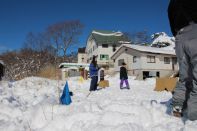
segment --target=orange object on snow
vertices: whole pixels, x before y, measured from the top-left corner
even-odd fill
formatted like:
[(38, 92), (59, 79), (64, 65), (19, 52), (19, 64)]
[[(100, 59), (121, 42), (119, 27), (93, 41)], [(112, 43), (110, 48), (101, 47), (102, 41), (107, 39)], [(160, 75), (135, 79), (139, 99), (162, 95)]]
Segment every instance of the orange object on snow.
[(103, 88), (108, 87), (109, 87), (109, 81), (107, 80), (101, 80), (100, 82), (99, 80), (98, 86)]
[(155, 91), (165, 91), (163, 90), (171, 91), (172, 92), (176, 86), (176, 84), (178, 80), (178, 79), (176, 76), (175, 78), (171, 77), (169, 78), (156, 78), (156, 86), (154, 90)]

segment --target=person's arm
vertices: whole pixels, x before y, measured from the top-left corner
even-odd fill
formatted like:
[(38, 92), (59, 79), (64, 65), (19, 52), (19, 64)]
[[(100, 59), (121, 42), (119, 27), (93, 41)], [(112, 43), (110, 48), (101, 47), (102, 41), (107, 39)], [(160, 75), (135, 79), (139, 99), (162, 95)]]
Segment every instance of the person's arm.
[(120, 69), (120, 79), (124, 78), (123, 77), (123, 75), (122, 72), (123, 74), (122, 68), (121, 66)]

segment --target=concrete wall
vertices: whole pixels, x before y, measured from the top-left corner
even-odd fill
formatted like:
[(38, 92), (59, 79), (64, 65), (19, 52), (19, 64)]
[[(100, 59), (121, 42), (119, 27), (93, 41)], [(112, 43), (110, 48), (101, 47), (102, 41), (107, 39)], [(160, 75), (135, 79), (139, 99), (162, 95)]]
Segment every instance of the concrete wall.
[[(97, 42), (93, 39), (91, 39), (89, 38), (87, 42), (86, 53), (87, 51), (87, 58), (89, 61), (88, 63), (92, 62), (91, 61), (90, 59), (93, 55), (98, 56), (97, 59), (98, 66), (99, 65), (109, 65), (109, 67), (114, 67), (114, 63), (112, 59), (111, 58), (111, 57), (113, 54), (114, 53), (112, 44), (108, 44), (108, 47), (109, 48), (104, 48), (103, 49), (102, 44), (106, 44), (108, 43), (95, 43)], [(100, 57), (101, 53), (103, 55), (108, 55), (109, 59), (107, 60), (101, 60)], [(116, 44), (116, 49), (117, 51), (120, 46), (120, 44)]]
[(71, 77), (80, 76), (80, 74), (79, 70), (74, 70), (65, 68), (61, 68), (63, 69), (60, 69), (61, 75), (61, 80), (62, 80), (66, 81), (65, 80), (69, 78), (67, 77)]
[(87, 54), (83, 53), (78, 53), (78, 63), (87, 63)]
[[(131, 75), (133, 75), (137, 76), (138, 79), (143, 79), (143, 71), (147, 71), (152, 73), (149, 74), (156, 74), (156, 72), (159, 72), (160, 76), (160, 77), (164, 77), (169, 76), (175, 72), (178, 71), (178, 64), (175, 64), (174, 67), (174, 71), (173, 68), (172, 57), (176, 57), (175, 56), (162, 54), (144, 53), (130, 48), (128, 48), (125, 51), (126, 47), (123, 47), (117, 52), (116, 53), (114, 68), (115, 71), (119, 71), (120, 66), (118, 66), (118, 62), (120, 59), (124, 59), (124, 63), (125, 61), (127, 64), (128, 73)], [(155, 63), (148, 63), (147, 60), (147, 55), (154, 56), (155, 56)], [(164, 57), (168, 57), (170, 58), (170, 62), (169, 64), (165, 64), (164, 61)], [(136, 62), (133, 63), (133, 57), (136, 56)]]
[[(106, 64), (114, 62), (111, 60), (111, 57), (113, 53), (112, 50), (113, 49), (111, 45), (109, 43), (108, 48), (103, 48), (101, 43), (100, 45), (99, 43), (98, 50), (99, 50), (98, 53), (98, 59), (97, 60), (98, 64)], [(100, 59), (100, 55), (108, 55), (108, 58), (110, 59), (106, 60), (102, 60)]]
[(86, 50), (87, 56), (87, 60), (89, 60), (88, 64), (89, 63), (91, 62), (90, 58), (94, 55), (96, 56), (98, 53), (98, 48), (96, 43), (94, 39), (88, 39), (87, 44)]
[(126, 66), (128, 70), (132, 70), (132, 64), (133, 64), (132, 60), (132, 56), (125, 52), (123, 52), (123, 53), (119, 55), (117, 59), (115, 61), (114, 65), (115, 71), (119, 71), (120, 70), (120, 66), (122, 65), (118, 65), (119, 61), (119, 60), (124, 59), (124, 61), (127, 65)]
[[(143, 71), (150, 72), (159, 72), (160, 76), (159, 74), (159, 77), (169, 77), (174, 73), (177, 71), (167, 70), (135, 70), (133, 71), (135, 76), (136, 76), (136, 79), (141, 80), (143, 80)], [(154, 75), (153, 77), (155, 77)]]
[[(159, 69), (172, 70), (172, 58), (173, 56), (161, 54), (160, 55), (156, 54), (142, 53), (141, 58), (141, 68), (144, 69)], [(147, 58), (148, 54), (150, 56), (155, 56), (155, 63), (149, 63), (147, 62)], [(169, 64), (165, 64), (164, 61), (164, 57), (168, 57), (170, 58), (170, 62)], [(176, 67), (178, 66), (177, 64)]]

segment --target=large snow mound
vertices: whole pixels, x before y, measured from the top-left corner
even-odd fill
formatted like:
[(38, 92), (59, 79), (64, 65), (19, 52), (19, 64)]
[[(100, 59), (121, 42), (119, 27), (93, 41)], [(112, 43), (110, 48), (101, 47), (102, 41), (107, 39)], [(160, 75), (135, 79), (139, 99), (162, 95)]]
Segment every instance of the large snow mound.
[(35, 77), (30, 77), (19, 81), (13, 82), (1, 81), (0, 86), (0, 131), (25, 131), (29, 130), (36, 131), (113, 131), (160, 131), (173, 130), (180, 131), (178, 130), (189, 131), (196, 130), (197, 126), (197, 122), (187, 121), (185, 122), (181, 119), (169, 115), (169, 101), (172, 96), (170, 92), (157, 92), (153, 91), (155, 86), (155, 80), (154, 78), (143, 81), (134, 80), (134, 77), (129, 77), (130, 90), (119, 90), (119, 77), (117, 74), (116, 76), (105, 78), (109, 80), (110, 87), (93, 92), (88, 96), (89, 92), (90, 80), (80, 81), (78, 77), (70, 78), (68, 80), (69, 89), (73, 92), (72, 101), (71, 105), (67, 106), (59, 104), (59, 96), (62, 92), (64, 86), (66, 82), (64, 81), (58, 81)]

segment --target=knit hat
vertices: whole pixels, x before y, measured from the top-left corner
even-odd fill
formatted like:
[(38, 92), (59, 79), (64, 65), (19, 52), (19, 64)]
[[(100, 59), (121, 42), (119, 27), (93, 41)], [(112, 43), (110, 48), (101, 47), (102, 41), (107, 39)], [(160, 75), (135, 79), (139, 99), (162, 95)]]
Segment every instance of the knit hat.
[(126, 65), (125, 61), (124, 63), (123, 61), (122, 65)]

